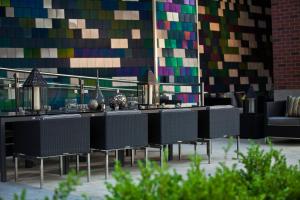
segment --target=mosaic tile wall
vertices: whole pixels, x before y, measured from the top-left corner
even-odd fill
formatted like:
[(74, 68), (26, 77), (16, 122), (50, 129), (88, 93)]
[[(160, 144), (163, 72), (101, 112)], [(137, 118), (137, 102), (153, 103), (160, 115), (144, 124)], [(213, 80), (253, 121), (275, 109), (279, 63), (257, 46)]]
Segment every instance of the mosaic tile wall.
[[(160, 82), (173, 83), (198, 83), (197, 35), (196, 10), (195, 0), (159, 0), (156, 5), (157, 16), (158, 62), (158, 74)], [(185, 103), (189, 103), (198, 102), (198, 87), (184, 86), (164, 86), (161, 90), (175, 93), (180, 92), (180, 94), (173, 95), (173, 98), (181, 100)]]
[(199, 0), (198, 14), (199, 18), (199, 40), (200, 64), (202, 71), (202, 79), (206, 84), (206, 90), (213, 93), (236, 91), (244, 91), (248, 89), (249, 85), (252, 85), (256, 91), (262, 91), (270, 90), (272, 86), (272, 59), (271, 28), (270, 4), (271, 0), (222, 0), (218, 1), (206, 0)]
[(100, 69), (101, 76), (108, 77), (118, 77), (127, 78), (133, 80), (140, 80), (148, 69), (153, 69), (153, 48), (152, 15), (152, 4), (151, 0), (141, 0), (139, 1), (125, 0), (26, 0), (0, 0), (0, 66), (10, 67), (27, 68), (35, 67), (42, 68), (47, 68), (48, 71), (73, 74), (90, 75), (95, 76), (96, 69)]

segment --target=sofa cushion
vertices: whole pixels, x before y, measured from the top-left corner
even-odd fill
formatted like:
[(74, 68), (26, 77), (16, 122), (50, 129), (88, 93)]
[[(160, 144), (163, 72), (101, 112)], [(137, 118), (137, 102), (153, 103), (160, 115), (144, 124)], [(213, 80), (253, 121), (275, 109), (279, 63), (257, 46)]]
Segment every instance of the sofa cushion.
[(268, 120), (268, 125), (273, 126), (300, 126), (300, 117), (269, 117)]
[(298, 117), (300, 116), (298, 110), (299, 110), (300, 102), (300, 97), (295, 97), (289, 96), (287, 97), (286, 112), (286, 116), (291, 117)]

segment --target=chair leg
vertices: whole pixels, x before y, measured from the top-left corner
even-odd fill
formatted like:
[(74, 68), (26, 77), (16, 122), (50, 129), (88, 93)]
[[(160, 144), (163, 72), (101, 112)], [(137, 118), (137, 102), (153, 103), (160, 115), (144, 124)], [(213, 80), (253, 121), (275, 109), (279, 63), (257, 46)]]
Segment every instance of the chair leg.
[(195, 142), (194, 145), (194, 152), (196, 156), (197, 154), (197, 142)]
[(212, 143), (210, 138), (207, 142), (207, 149), (208, 161), (209, 165), (211, 163), (211, 159), (212, 147)]
[(134, 163), (135, 151), (133, 148), (131, 151), (131, 166), (134, 166)]
[(108, 179), (109, 171), (109, 156), (108, 151), (105, 151), (105, 179)]
[(115, 160), (118, 161), (119, 160), (118, 151), (119, 150), (115, 150)]
[(40, 188), (42, 189), (43, 188), (44, 178), (44, 159), (42, 158), (40, 158)]
[(178, 159), (181, 160), (181, 143), (178, 143)]
[(17, 182), (18, 178), (18, 155), (15, 155), (14, 161), (15, 167), (15, 182)]
[(145, 156), (145, 162), (147, 165), (148, 161), (148, 150), (146, 146), (144, 150)]
[(161, 168), (163, 166), (164, 158), (164, 145), (160, 145), (160, 162)]
[(238, 136), (236, 137), (237, 141), (237, 159), (239, 159), (239, 155), (240, 145), (240, 136)]
[(80, 159), (79, 155), (76, 155), (76, 173), (79, 174), (80, 168)]
[(60, 168), (60, 176), (63, 176), (63, 170), (64, 172), (63, 167), (63, 156), (59, 156)]
[[(88, 170), (87, 177), (87, 182), (90, 182), (91, 178), (91, 173), (90, 158), (90, 153), (88, 153), (87, 156), (87, 172)], [(79, 159), (79, 156), (78, 157)]]

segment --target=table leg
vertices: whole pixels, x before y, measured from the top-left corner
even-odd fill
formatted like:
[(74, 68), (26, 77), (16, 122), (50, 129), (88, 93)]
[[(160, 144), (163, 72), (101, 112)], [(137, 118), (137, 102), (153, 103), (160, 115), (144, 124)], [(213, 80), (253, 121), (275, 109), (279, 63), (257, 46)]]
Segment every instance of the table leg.
[(64, 156), (63, 159), (63, 173), (64, 175), (68, 174), (69, 168), (69, 156)]
[(169, 144), (171, 145), (168, 145), (168, 159), (169, 161), (173, 160), (173, 144)]
[(125, 156), (124, 155), (125, 151), (123, 150), (118, 150), (118, 159), (122, 167), (123, 166), (125, 165)]
[(1, 182), (6, 182), (7, 180), (6, 163), (6, 153), (5, 136), (5, 123), (1, 118), (0, 121), (0, 162), (1, 178)]

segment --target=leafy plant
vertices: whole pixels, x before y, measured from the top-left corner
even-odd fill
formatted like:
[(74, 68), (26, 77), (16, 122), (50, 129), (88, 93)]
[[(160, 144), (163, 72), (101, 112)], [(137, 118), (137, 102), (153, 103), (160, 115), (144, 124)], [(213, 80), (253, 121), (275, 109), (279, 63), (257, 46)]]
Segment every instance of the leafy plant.
[[(73, 170), (71, 171), (70, 171), (65, 180), (59, 183), (58, 187), (55, 189), (53, 197), (51, 199), (53, 200), (67, 200), (67, 199), (71, 193), (71, 192), (75, 191), (77, 186), (81, 185), (80, 180), (80, 178), (85, 174), (81, 173), (78, 176), (74, 170)], [(26, 191), (27, 190), (23, 189), (20, 195), (16, 194), (14, 194), (14, 200), (26, 200)], [(84, 200), (88, 200), (89, 199), (86, 195), (82, 195), (82, 197)], [(45, 197), (44, 200), (50, 200), (50, 199), (49, 197)]]
[[(113, 176), (116, 181), (116, 184), (107, 183), (107, 188), (110, 194), (106, 196), (106, 200), (120, 200), (118, 199), (133, 200), (141, 199), (148, 200), (179, 200), (183, 199), (188, 200), (207, 200), (211, 199), (218, 200), (271, 200), (300, 199), (300, 169), (299, 165), (293, 166), (288, 165), (285, 157), (281, 151), (275, 150), (271, 145), (269, 151), (265, 152), (257, 144), (252, 144), (248, 149), (247, 154), (239, 153), (242, 168), (240, 169), (235, 165), (228, 167), (225, 163), (221, 163), (213, 175), (206, 175), (205, 171), (200, 167), (201, 158), (195, 155), (192, 159), (191, 165), (185, 176), (178, 174), (175, 170), (171, 170), (165, 161), (162, 168), (155, 163), (144, 164), (139, 162), (139, 168), (141, 173), (141, 177), (135, 181), (128, 171), (122, 170), (121, 166), (117, 162)], [(224, 148), (225, 154), (227, 154), (231, 145), (228, 143), (228, 147)]]

